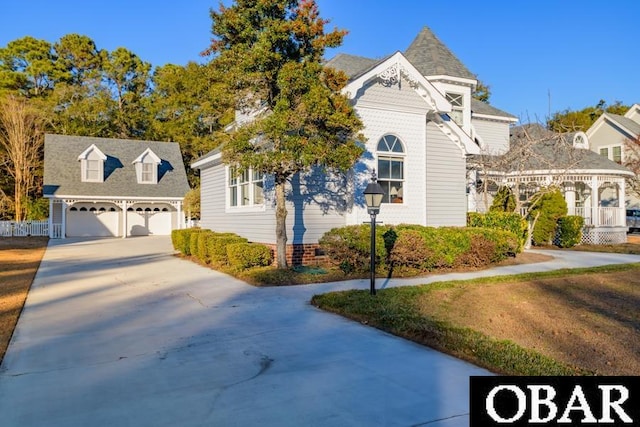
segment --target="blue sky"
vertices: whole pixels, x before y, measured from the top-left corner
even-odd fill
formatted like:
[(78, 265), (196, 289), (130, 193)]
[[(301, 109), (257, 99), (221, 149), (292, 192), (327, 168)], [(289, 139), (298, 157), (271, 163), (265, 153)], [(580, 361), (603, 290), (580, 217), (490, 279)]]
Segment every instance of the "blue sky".
[[(640, 103), (640, 59), (638, 41), (640, 37), (640, 3), (636, 0), (611, 0), (607, 2), (588, 0), (457, 1), (447, 2), (428, 0), (317, 0), (322, 16), (331, 20), (329, 27), (346, 28), (349, 32), (342, 47), (328, 52), (328, 58), (342, 52), (377, 58), (406, 49), (423, 26), (429, 26), (434, 32), (471, 71), (492, 88), (491, 104), (519, 117), (523, 121), (544, 121), (550, 112), (594, 106), (601, 98), (610, 103), (621, 101), (626, 104)], [(218, 2), (207, 0), (185, 0), (178, 2), (163, 2), (144, 0), (111, 0), (105, 4), (82, 0), (32, 0), (27, 3), (6, 0), (1, 6), (0, 46), (27, 35), (54, 42), (65, 34), (78, 33), (91, 37), (101, 49), (112, 50), (120, 46), (126, 47), (154, 66), (172, 63), (184, 65), (189, 61), (201, 61), (199, 54), (209, 45), (211, 22), (208, 9), (217, 8)]]

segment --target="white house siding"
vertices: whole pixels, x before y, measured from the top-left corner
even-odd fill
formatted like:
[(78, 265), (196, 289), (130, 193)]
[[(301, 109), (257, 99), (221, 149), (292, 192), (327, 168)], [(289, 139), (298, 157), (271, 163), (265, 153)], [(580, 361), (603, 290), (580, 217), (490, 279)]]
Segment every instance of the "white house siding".
[[(308, 175), (303, 175), (298, 181), (298, 176), (292, 179), (292, 186), (288, 188), (287, 219), (287, 228), (288, 244), (310, 244), (317, 243), (324, 233), (336, 227), (341, 227), (345, 225), (345, 214), (350, 205), (350, 199), (349, 188), (344, 180), (339, 178), (328, 178), (319, 171)], [(275, 233), (275, 224), (270, 234), (273, 240)], [(271, 211), (272, 216), (276, 215)]]
[[(276, 227), (275, 210), (273, 199), (273, 193), (265, 189), (265, 207), (233, 208), (226, 207), (226, 194), (227, 190), (225, 168), (223, 164), (219, 163), (214, 166), (201, 170), (201, 227), (220, 232), (232, 232), (242, 236), (253, 242), (266, 243), (275, 243), (275, 231)], [(289, 244), (317, 243), (318, 239), (327, 231), (333, 228), (343, 226), (345, 222), (344, 215), (331, 209), (325, 212), (322, 207), (328, 205), (316, 203), (325, 199), (324, 194), (333, 187), (325, 182), (321, 183), (314, 182), (315, 189), (307, 190), (303, 179), (293, 192), (291, 187), (288, 188), (287, 219), (287, 235)]]
[(472, 119), (472, 123), (476, 132), (480, 137), (486, 146), (483, 151), (487, 154), (496, 155), (505, 153), (509, 148), (509, 123), (487, 120), (479, 118)]
[(200, 227), (220, 232), (232, 232), (242, 236), (252, 241), (265, 243), (274, 241), (275, 219), (272, 209), (267, 208), (264, 212), (254, 208), (248, 209), (239, 208), (231, 209), (226, 207), (226, 196), (227, 186), (224, 163), (217, 163), (216, 165), (201, 170), (201, 216)]
[(466, 222), (467, 201), (466, 194), (466, 163), (460, 148), (456, 145), (433, 123), (429, 123), (427, 127), (426, 160), (426, 226), (464, 226)]
[[(416, 224), (425, 224), (425, 165), (423, 160), (425, 155), (424, 137), (425, 133), (425, 105), (423, 101), (421, 111), (411, 112), (369, 108), (358, 108), (357, 112), (366, 126), (363, 132), (367, 139), (367, 152), (356, 169), (359, 173), (357, 180), (358, 184), (355, 190), (357, 203), (348, 219), (348, 224), (359, 224), (370, 219), (361, 195), (370, 179), (370, 171), (377, 166), (376, 146), (381, 137), (388, 134), (392, 134), (398, 137), (402, 142), (405, 150), (404, 165), (405, 179), (403, 187), (403, 204), (387, 203), (382, 205), (378, 219), (387, 224), (411, 223)], [(386, 89), (392, 94), (398, 92), (397, 88)]]

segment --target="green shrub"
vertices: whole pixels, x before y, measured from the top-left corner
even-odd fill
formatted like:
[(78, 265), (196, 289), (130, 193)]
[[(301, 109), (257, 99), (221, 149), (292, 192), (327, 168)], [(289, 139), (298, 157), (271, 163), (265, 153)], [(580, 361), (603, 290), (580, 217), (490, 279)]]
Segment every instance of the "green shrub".
[(520, 214), (513, 212), (509, 212), (491, 211), (493, 212), (483, 213), (469, 212), (467, 215), (467, 225), (470, 227), (474, 227), (489, 228), (508, 231), (512, 232), (517, 237), (519, 241), (520, 248), (519, 253), (523, 249), (527, 239), (528, 229), (528, 225), (527, 220), (523, 218)]
[(557, 243), (559, 247), (566, 248), (573, 247), (581, 242), (582, 238), (582, 232), (584, 224), (584, 218), (581, 216), (567, 216), (559, 218), (557, 225)]
[[(331, 229), (323, 235), (319, 242), (320, 247), (325, 253), (329, 262), (339, 267), (345, 273), (364, 273), (370, 271), (371, 249), (371, 232), (370, 225), (364, 224)], [(376, 229), (376, 269), (384, 269), (386, 265), (386, 245), (384, 235), (389, 228), (379, 225)]]
[(555, 234), (558, 219), (567, 214), (567, 205), (561, 192), (558, 188), (551, 191), (547, 190), (541, 192), (533, 197), (531, 203), (534, 205), (530, 212), (529, 219), (535, 222), (532, 234), (532, 243), (535, 245), (546, 245), (551, 244)]
[(208, 251), (208, 241), (211, 237), (216, 235), (216, 233), (210, 230), (206, 229), (197, 234), (197, 250), (196, 254), (195, 254), (200, 261), (206, 264), (210, 263), (210, 259)]
[(394, 244), (389, 251), (389, 264), (395, 268), (407, 269), (411, 271), (424, 271), (434, 257), (434, 251), (429, 248), (426, 242), (425, 236), (419, 231), (409, 228), (396, 231), (397, 237)]
[[(441, 268), (455, 268), (467, 266), (479, 267), (500, 261), (521, 251), (521, 243), (514, 233), (509, 231), (486, 228), (448, 227), (426, 227), (418, 225), (403, 224), (393, 227), (378, 227), (380, 232), (376, 234), (376, 246), (377, 268), (410, 273), (426, 272)], [(335, 228), (320, 238), (320, 244), (330, 262), (339, 267), (346, 273), (365, 273), (369, 271), (370, 261), (370, 230), (368, 225)]]
[(187, 255), (191, 255), (197, 257), (198, 255), (198, 242), (199, 234), (204, 230), (200, 229), (193, 229), (189, 236), (189, 254)]
[(273, 257), (271, 249), (265, 245), (256, 243), (250, 243), (241, 242), (237, 243), (231, 243), (226, 246), (228, 262), (230, 266), (239, 269), (248, 269), (254, 267), (263, 267), (271, 265), (273, 261)]
[(248, 240), (232, 233), (215, 233), (207, 238), (206, 249), (209, 261), (212, 265), (228, 265), (227, 248), (228, 245), (236, 243), (247, 243)]
[(172, 230), (171, 238), (174, 249), (187, 256), (191, 254), (190, 247), (190, 237), (194, 232), (198, 232), (201, 230), (198, 228), (187, 228), (189, 229)]
[(489, 209), (490, 212), (504, 212), (508, 213), (514, 211), (516, 207), (516, 202), (515, 197), (513, 193), (509, 187), (505, 186), (501, 186), (498, 190)]

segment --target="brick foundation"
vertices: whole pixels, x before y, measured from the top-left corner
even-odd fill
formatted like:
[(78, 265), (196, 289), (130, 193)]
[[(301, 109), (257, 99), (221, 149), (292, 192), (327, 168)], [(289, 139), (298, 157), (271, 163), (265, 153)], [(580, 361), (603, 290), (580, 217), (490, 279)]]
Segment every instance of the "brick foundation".
[[(301, 265), (317, 265), (325, 261), (326, 257), (320, 254), (319, 250), (320, 248), (318, 244), (288, 244), (286, 247), (286, 253), (287, 263), (292, 266)], [(276, 262), (276, 244), (266, 244), (266, 246), (270, 247), (274, 254), (274, 265)]]

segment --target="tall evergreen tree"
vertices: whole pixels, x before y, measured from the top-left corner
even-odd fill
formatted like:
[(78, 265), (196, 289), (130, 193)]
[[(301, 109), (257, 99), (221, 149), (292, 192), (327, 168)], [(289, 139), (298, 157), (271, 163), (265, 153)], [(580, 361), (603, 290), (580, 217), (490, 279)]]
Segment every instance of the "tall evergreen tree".
[(275, 186), (277, 266), (281, 269), (287, 267), (286, 252), (286, 183), (295, 175), (319, 166), (329, 170), (348, 170), (364, 151), (357, 142), (362, 125), (346, 97), (339, 92), (346, 83), (346, 75), (323, 67), (323, 56), (326, 48), (337, 47), (341, 43), (346, 31), (334, 30), (325, 34), (324, 26), (329, 22), (321, 18), (314, 0), (238, 0), (230, 7), (220, 6), (219, 11), (211, 11), (213, 40), (208, 52), (214, 56), (213, 66), (222, 72), (226, 86), (234, 93), (237, 110), (257, 113), (254, 121), (240, 126), (228, 134), (223, 150), (223, 158), (227, 163), (236, 165), (241, 169), (252, 168), (273, 177)]

